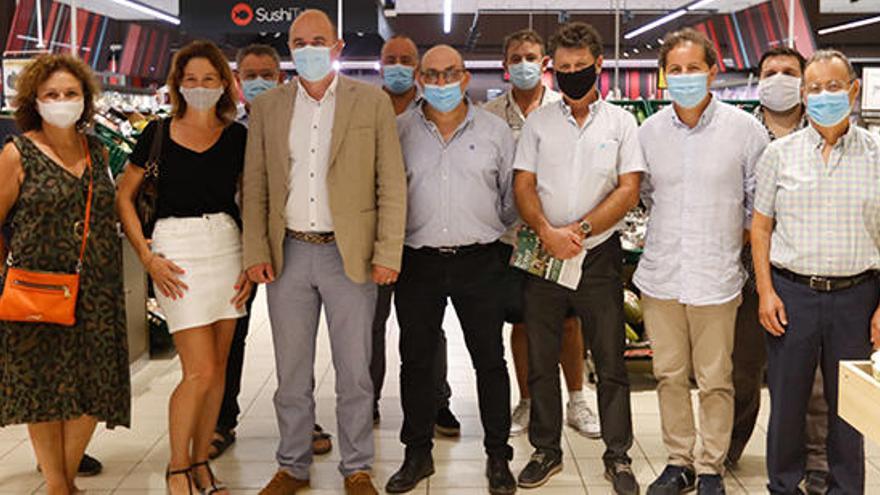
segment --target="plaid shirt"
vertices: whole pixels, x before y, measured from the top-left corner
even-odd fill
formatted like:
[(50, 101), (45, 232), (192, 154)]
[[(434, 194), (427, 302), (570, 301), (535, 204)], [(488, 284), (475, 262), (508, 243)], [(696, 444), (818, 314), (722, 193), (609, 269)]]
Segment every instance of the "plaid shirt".
[(754, 206), (757, 212), (776, 219), (771, 241), (770, 261), (773, 265), (803, 275), (830, 276), (852, 276), (868, 270), (880, 268), (878, 245), (880, 238), (880, 140), (866, 130), (853, 125), (834, 147), (827, 165), (822, 158), (823, 137), (811, 126), (771, 143), (757, 165), (757, 188)]

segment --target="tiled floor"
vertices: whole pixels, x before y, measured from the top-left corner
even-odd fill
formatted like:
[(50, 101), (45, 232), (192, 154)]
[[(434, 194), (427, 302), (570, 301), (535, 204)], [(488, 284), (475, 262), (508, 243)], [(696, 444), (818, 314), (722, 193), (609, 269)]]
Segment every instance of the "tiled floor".
[[(165, 493), (163, 475), (168, 453), (166, 413), (168, 395), (180, 377), (177, 360), (152, 361), (133, 376), (133, 429), (107, 432), (100, 427), (88, 452), (104, 461), (104, 474), (77, 482), (90, 494), (156, 495)], [(271, 340), (264, 298), (257, 298), (247, 350), (241, 400), (244, 411), (237, 442), (215, 465), (215, 470), (228, 483), (233, 494), (255, 494), (273, 476), (277, 432), (272, 401), (275, 385)], [(448, 311), (444, 327), (448, 332), (450, 364), (449, 378), (453, 391), (452, 408), (462, 422), (462, 437), (454, 440), (438, 439), (434, 452), (437, 473), (418, 487), (414, 494), (474, 495), (487, 493), (474, 376), (453, 311)], [(656, 395), (645, 364), (632, 367), (635, 444), (631, 450), (636, 474), (644, 489), (665, 465), (665, 450), (662, 444)], [(552, 495), (612, 493), (602, 474), (602, 441), (589, 440), (566, 428), (564, 435), (565, 464), (563, 472), (542, 488), (530, 493)], [(383, 484), (403, 459), (403, 449), (397, 438), (402, 418), (398, 397), (397, 327), (392, 315), (388, 338), (388, 374), (382, 406), (382, 423), (376, 431), (376, 462), (373, 470), (378, 484)], [(0, 493), (41, 493), (42, 478), (35, 472), (35, 460), (23, 426), (0, 429)], [(759, 425), (739, 467), (725, 477), (729, 494), (764, 493), (766, 481), (763, 454), (767, 411), (765, 394)], [(332, 432), (336, 430), (333, 399), (334, 381), (326, 334), (321, 332), (316, 367), (318, 421)], [(312, 494), (343, 494), (341, 479), (337, 471), (338, 452), (335, 448), (329, 455), (317, 459), (312, 471)], [(880, 494), (880, 447), (868, 445), (867, 493)], [(512, 467), (516, 474), (524, 465), (531, 451), (525, 435), (511, 440), (516, 452)], [(595, 393), (588, 392), (595, 406)]]

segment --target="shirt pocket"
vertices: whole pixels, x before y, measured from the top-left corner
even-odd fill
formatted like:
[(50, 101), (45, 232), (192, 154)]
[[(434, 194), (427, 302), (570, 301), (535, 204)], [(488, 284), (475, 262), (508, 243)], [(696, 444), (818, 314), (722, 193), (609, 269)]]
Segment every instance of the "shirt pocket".
[(780, 189), (784, 192), (801, 192), (815, 190), (818, 184), (818, 176), (816, 172), (802, 167), (796, 167), (781, 171), (779, 176), (778, 183)]
[(611, 178), (616, 181), (618, 170), (617, 164), (619, 155), (620, 141), (615, 138), (601, 140), (593, 149), (594, 156), (590, 160), (593, 164), (593, 169), (598, 176), (605, 178)]

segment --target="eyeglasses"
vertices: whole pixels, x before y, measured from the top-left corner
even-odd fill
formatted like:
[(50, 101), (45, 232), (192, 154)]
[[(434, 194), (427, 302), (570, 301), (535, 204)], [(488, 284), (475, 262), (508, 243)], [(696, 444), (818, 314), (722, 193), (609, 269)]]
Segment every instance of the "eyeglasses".
[(440, 81), (441, 76), (446, 83), (456, 82), (462, 79), (465, 70), (456, 68), (452, 68), (442, 71), (438, 71), (431, 69), (421, 71), (421, 74), (425, 82), (429, 84), (435, 84)]
[(813, 83), (807, 86), (805, 91), (809, 94), (819, 94), (824, 90), (830, 92), (835, 92), (848, 90), (852, 81), (831, 80), (823, 84), (821, 83)]

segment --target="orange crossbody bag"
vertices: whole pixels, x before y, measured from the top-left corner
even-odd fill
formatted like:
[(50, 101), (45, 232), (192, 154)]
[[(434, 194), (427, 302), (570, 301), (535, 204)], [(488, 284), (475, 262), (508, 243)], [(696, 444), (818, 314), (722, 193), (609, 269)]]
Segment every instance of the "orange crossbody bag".
[(41, 272), (12, 267), (12, 252), (7, 259), (7, 271), (3, 291), (0, 295), (0, 320), (22, 322), (49, 323), (72, 327), (75, 323), (75, 312), (80, 283), (80, 276), (89, 233), (94, 177), (90, 153), (86, 144), (87, 166), (90, 176), (85, 212), (85, 216), (80, 254), (75, 273)]

